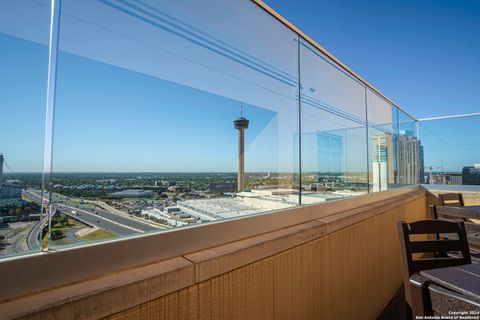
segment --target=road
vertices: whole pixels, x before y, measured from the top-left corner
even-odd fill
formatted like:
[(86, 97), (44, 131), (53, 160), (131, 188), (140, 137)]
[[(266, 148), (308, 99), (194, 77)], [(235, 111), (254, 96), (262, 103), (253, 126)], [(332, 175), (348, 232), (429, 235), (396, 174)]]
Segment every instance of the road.
[[(78, 204), (68, 197), (56, 195), (52, 195), (52, 202), (54, 207), (58, 209), (63, 213), (85, 224), (105, 230), (119, 236), (125, 236), (165, 229), (162, 227), (147, 223), (131, 217), (125, 214), (121, 215), (104, 210), (81, 205)], [(27, 242), (29, 249), (34, 250), (40, 247), (38, 240), (40, 230), (40, 226), (38, 222), (28, 235)], [(41, 191), (31, 189), (23, 191), (28, 197), (36, 201), (41, 202)], [(46, 194), (44, 201), (48, 196)]]
[(65, 237), (69, 240), (74, 243), (82, 242), (82, 240), (78, 239), (75, 235), (75, 233), (81, 229), (83, 227), (78, 227), (67, 231), (65, 235)]
[(120, 236), (143, 233), (150, 231), (158, 230), (158, 228), (154, 228), (148, 225), (140, 223), (131, 219), (120, 216), (101, 210), (97, 210), (95, 214), (92, 209), (86, 209), (85, 207), (77, 206), (69, 206), (61, 204), (55, 204), (61, 212), (88, 225), (100, 228)]
[(37, 222), (30, 231), (27, 236), (27, 245), (29, 250), (36, 251), (40, 250), (41, 245), (40, 247), (39, 237), (40, 239), (41, 226), (40, 222)]
[(34, 223), (30, 222), (11, 222), (8, 227), (1, 230), (2, 237), (5, 237), (4, 243), (5, 247), (0, 255), (4, 255), (19, 254), (24, 253), (28, 251), (26, 240), (27, 240), (27, 235), (32, 227), (33, 227)]

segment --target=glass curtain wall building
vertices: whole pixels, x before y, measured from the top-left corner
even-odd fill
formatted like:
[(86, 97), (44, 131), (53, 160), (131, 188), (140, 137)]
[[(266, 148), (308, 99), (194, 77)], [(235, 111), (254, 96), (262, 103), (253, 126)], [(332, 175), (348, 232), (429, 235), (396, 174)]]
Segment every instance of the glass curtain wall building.
[(60, 248), (185, 227), (199, 227), (203, 223), (335, 200), (416, 184), (421, 180), (424, 158), (415, 120), (357, 76), (302, 36), (251, 1), (216, 0), (212, 1), (55, 0), (8, 0), (0, 2), (0, 108), (2, 123), (0, 127), (0, 178), (1, 256), (53, 248)]

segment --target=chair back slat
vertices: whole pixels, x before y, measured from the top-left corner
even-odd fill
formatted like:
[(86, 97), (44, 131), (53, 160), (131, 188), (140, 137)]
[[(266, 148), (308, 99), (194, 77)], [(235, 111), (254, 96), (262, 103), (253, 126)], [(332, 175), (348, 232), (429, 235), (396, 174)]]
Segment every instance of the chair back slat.
[(453, 251), (462, 251), (462, 242), (459, 240), (426, 240), (424, 241), (414, 241), (410, 242), (410, 249), (412, 253), (424, 253), (430, 252)]
[(418, 272), (423, 270), (440, 268), (458, 266), (466, 264), (465, 259), (459, 256), (460, 257), (449, 257), (433, 258), (429, 258), (414, 260), (412, 262), (412, 268)]
[(437, 220), (421, 220), (414, 223), (408, 224), (408, 234), (428, 234), (451, 233), (459, 233), (459, 226), (455, 223), (449, 221)]
[(443, 194), (439, 194), (438, 196), (440, 203), (440, 205), (445, 206), (464, 206), (464, 202), (463, 195), (460, 193), (447, 193)]

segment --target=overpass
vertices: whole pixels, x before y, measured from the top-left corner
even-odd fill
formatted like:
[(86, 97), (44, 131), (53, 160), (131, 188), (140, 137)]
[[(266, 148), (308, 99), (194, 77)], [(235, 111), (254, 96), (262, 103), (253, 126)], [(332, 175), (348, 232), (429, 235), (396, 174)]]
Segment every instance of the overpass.
[[(119, 236), (125, 236), (144, 233), (164, 229), (163, 227), (141, 221), (124, 214), (113, 213), (109, 211), (100, 209), (95, 209), (77, 204), (69, 198), (52, 194), (52, 198), (53, 206), (67, 216), (84, 224), (89, 226), (98, 228)], [(39, 221), (32, 229), (28, 235), (27, 240), (27, 244), (30, 250), (38, 250), (40, 247), (40, 238), (41, 224)], [(41, 202), (41, 190), (30, 189), (23, 192), (34, 201)], [(43, 199), (45, 204), (48, 199), (48, 193)], [(42, 225), (45, 226), (47, 222), (43, 222)]]

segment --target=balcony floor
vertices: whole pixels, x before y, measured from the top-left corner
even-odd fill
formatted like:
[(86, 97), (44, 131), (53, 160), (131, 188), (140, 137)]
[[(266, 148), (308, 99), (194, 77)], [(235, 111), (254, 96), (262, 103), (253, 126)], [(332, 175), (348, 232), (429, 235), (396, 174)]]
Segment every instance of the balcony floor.
[(402, 285), (388, 304), (377, 319), (378, 320), (404, 320), (408, 318), (406, 318), (404, 296), (404, 286)]

